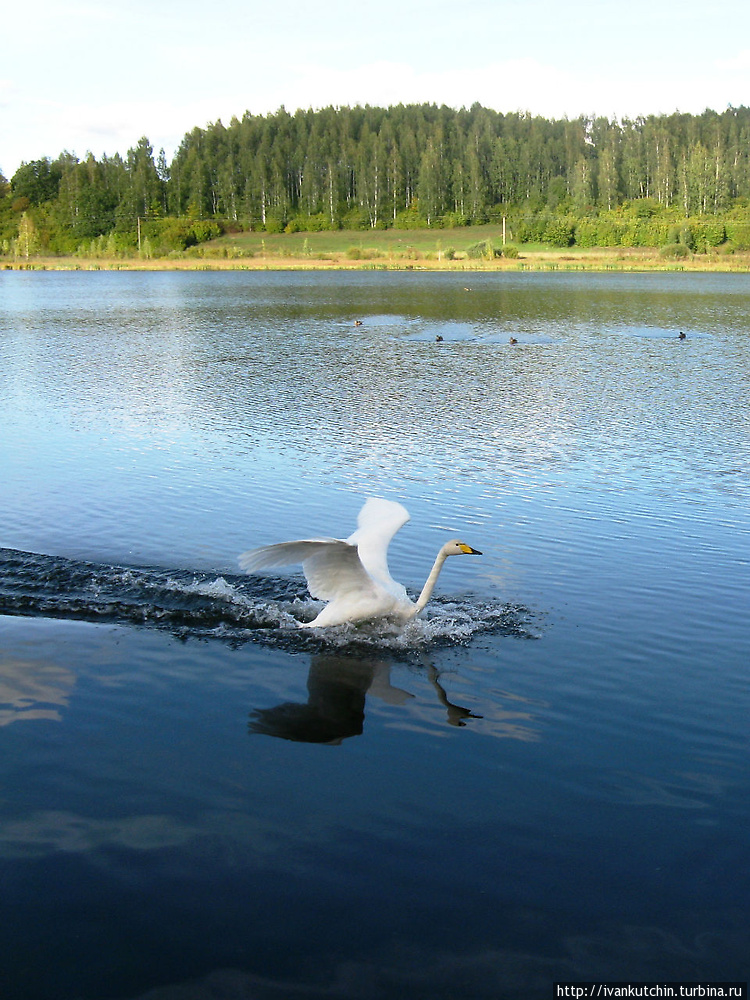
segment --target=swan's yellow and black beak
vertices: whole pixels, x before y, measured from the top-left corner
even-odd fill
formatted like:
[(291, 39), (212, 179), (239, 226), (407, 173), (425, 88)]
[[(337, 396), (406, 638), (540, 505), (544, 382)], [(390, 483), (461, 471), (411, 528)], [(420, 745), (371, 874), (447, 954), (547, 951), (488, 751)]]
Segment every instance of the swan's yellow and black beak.
[(462, 543), (460, 546), (461, 551), (465, 554), (469, 554), (482, 555), (482, 552)]

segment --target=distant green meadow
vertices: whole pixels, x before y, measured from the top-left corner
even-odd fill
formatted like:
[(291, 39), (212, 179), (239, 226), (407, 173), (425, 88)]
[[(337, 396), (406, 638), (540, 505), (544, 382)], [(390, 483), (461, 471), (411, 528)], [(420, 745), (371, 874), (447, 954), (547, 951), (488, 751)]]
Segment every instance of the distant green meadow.
[(419, 229), (398, 230), (394, 229), (358, 231), (344, 230), (333, 231), (285, 233), (245, 232), (222, 237), (211, 242), (210, 247), (215, 250), (225, 247), (239, 253), (257, 256), (323, 257), (327, 255), (338, 257), (344, 256), (354, 260), (381, 257), (448, 259), (455, 254), (478, 257), (489, 256), (486, 243), (499, 252), (503, 246), (502, 226), (484, 225), (480, 227), (463, 227), (451, 230)]

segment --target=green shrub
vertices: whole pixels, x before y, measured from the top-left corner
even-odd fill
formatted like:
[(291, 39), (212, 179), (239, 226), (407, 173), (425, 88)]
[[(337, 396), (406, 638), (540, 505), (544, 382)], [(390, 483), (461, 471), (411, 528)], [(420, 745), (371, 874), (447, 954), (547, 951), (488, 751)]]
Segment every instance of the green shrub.
[(702, 218), (690, 223), (693, 241), (692, 249), (699, 253), (704, 253), (723, 244), (726, 238), (726, 234), (723, 222)]
[(736, 250), (745, 250), (750, 249), (750, 223), (746, 222), (727, 221), (725, 226), (727, 239), (732, 242)]
[(534, 243), (543, 242), (548, 219), (544, 217), (534, 217), (530, 216), (523, 219), (518, 224), (516, 234), (519, 242), (524, 243)]
[(724, 243), (726, 239), (726, 230), (723, 222), (715, 220), (703, 222), (701, 229), (701, 235), (707, 247), (717, 247)]
[(409, 229), (426, 228), (427, 224), (426, 220), (418, 211), (415, 206), (397, 213), (393, 223), (394, 228), (403, 229)]
[(687, 224), (686, 224), (681, 227), (680, 232), (679, 242), (685, 244), (693, 252), (696, 248), (696, 242), (695, 233), (693, 227)]
[(470, 224), (470, 220), (463, 214), (456, 212), (448, 212), (443, 217), (443, 228), (450, 228), (465, 227)]
[(638, 247), (648, 245), (646, 236), (648, 228), (647, 225), (635, 220), (631, 220), (619, 227), (619, 245), (626, 247)]
[(190, 234), (196, 243), (206, 242), (221, 235), (222, 231), (221, 227), (218, 223), (211, 220), (200, 220), (192, 222), (190, 229)]
[(690, 256), (690, 249), (685, 243), (679, 242), (672, 243), (669, 243), (661, 247), (659, 252), (662, 257), (684, 258)]
[(379, 251), (373, 248), (368, 248), (351, 246), (346, 250), (345, 255), (348, 259), (355, 260), (370, 260), (379, 258), (383, 255)]
[(600, 220), (597, 231), (597, 245), (609, 247), (621, 245), (621, 229), (612, 218), (607, 218)]
[(466, 252), (468, 257), (474, 259), (492, 259), (494, 252), (492, 244), (490, 240), (482, 240), (468, 247)]
[(596, 220), (584, 219), (575, 224), (574, 235), (574, 240), (576, 245), (580, 247), (589, 248), (597, 246), (598, 229)]
[[(143, 252), (143, 240), (148, 239), (152, 248), (152, 255), (157, 256), (176, 250), (183, 251), (189, 248), (216, 238), (222, 234), (222, 227), (214, 220), (192, 220), (171, 218), (148, 220), (143, 224), (141, 249)], [(118, 234), (118, 251), (127, 249), (125, 241), (134, 239), (133, 234)]]
[(366, 230), (371, 228), (369, 213), (364, 209), (360, 207), (355, 207), (344, 214), (342, 218), (342, 228), (352, 230)]
[(509, 259), (515, 259), (519, 257), (519, 251), (517, 247), (511, 244), (508, 244), (502, 247), (502, 256)]
[(661, 211), (661, 207), (657, 201), (651, 198), (636, 199), (631, 203), (630, 208), (637, 219), (647, 219), (657, 214)]
[(667, 245), (671, 245), (679, 243), (686, 245), (691, 250), (695, 249), (695, 234), (692, 226), (685, 223), (669, 225), (667, 233)]
[(337, 230), (340, 226), (337, 220), (332, 221), (329, 214), (321, 212), (320, 213), (308, 216), (304, 220), (306, 231), (315, 232)]
[(646, 227), (644, 239), (645, 238), (645, 246), (657, 247), (669, 242), (668, 233), (668, 227), (666, 223), (652, 219)]
[(548, 222), (543, 234), (543, 241), (548, 243), (555, 247), (561, 248), (570, 246), (573, 242), (574, 232), (573, 224), (568, 220), (564, 219), (553, 219)]

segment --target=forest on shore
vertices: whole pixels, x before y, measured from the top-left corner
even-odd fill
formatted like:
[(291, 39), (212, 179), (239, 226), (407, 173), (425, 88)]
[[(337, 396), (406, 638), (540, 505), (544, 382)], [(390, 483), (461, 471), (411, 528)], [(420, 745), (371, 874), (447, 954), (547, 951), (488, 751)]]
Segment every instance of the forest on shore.
[(170, 257), (183, 255), (223, 234), (247, 232), (283, 233), (388, 229), (453, 229), (502, 222), (510, 244), (543, 243), (558, 247), (656, 247), (673, 256), (750, 249), (750, 107), (626, 119), (586, 118), (551, 120), (523, 113), (503, 114), (478, 105), (461, 109), (425, 104), (383, 108), (363, 106), (276, 112), (262, 117), (248, 113), (225, 126), (219, 121), (186, 133), (171, 162), (144, 137), (124, 156), (83, 157), (67, 153), (23, 163), (9, 180), (0, 174), (0, 257), (20, 259), (49, 255)]

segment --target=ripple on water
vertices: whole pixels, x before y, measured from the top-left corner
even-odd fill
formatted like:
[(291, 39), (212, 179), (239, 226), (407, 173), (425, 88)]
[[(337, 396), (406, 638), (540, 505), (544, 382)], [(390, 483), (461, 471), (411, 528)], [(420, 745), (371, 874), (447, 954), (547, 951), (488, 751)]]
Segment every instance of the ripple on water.
[(303, 579), (292, 577), (247, 577), (155, 568), (113, 566), (5, 549), (0, 550), (0, 614), (44, 617), (141, 626), (169, 631), (183, 638), (217, 639), (234, 644), (252, 641), (291, 651), (314, 651), (321, 648), (387, 650), (404, 653), (436, 647), (467, 644), (480, 635), (489, 633), (528, 639), (535, 636), (531, 613), (523, 606), (468, 598), (459, 601), (436, 598), (422, 617), (403, 624), (387, 620), (344, 625), (314, 632), (300, 629), (299, 623), (312, 620), (322, 606), (308, 597)]

